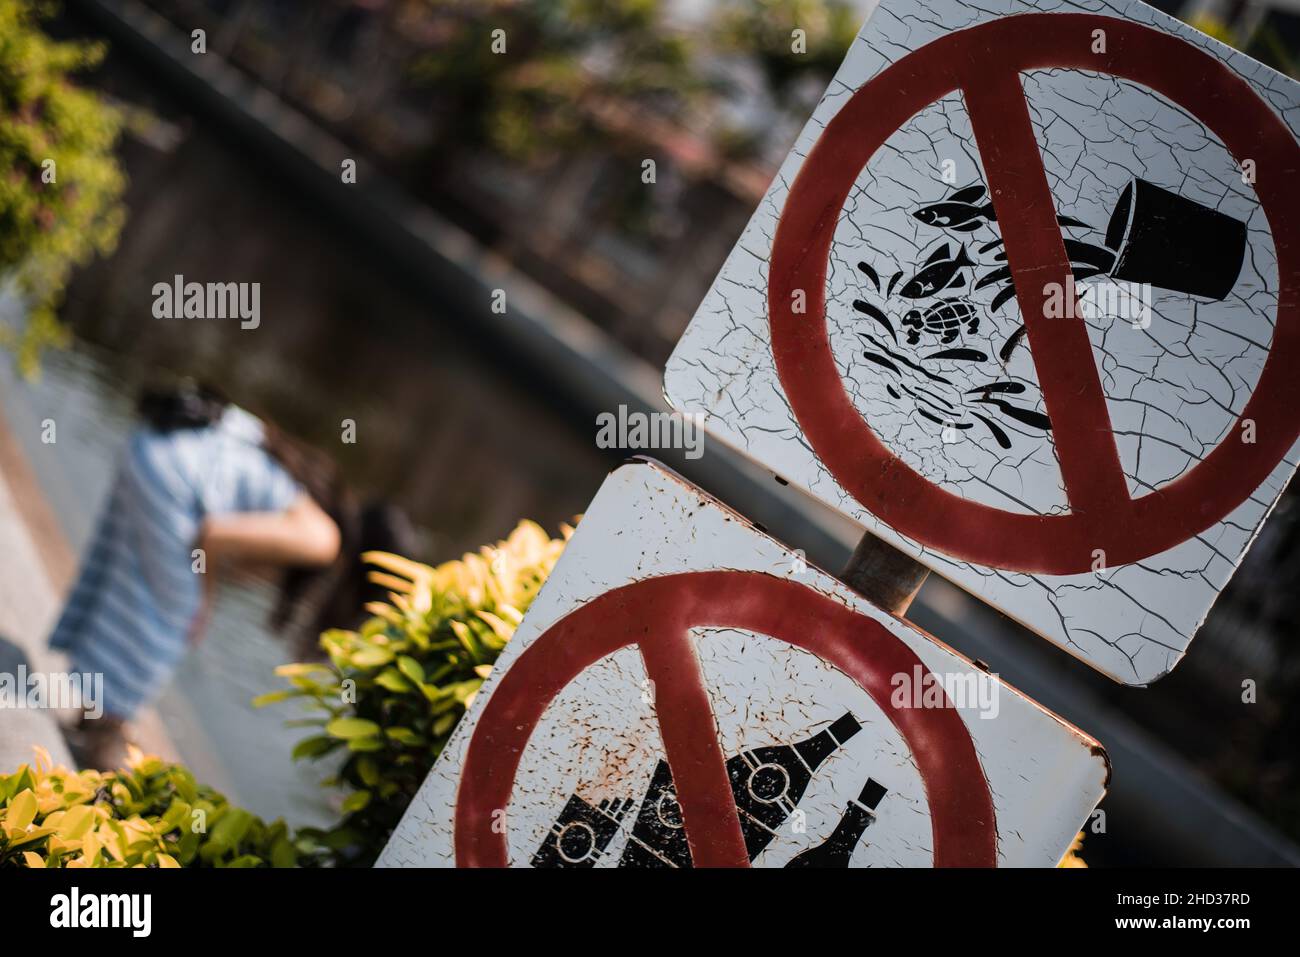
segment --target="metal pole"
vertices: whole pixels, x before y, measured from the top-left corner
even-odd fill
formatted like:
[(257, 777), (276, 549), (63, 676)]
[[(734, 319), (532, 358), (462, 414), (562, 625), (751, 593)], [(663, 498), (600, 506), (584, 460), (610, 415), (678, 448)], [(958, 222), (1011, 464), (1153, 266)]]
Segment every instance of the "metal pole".
[(927, 568), (879, 538), (867, 533), (861, 539), (840, 575), (841, 580), (858, 593), (882, 609), (900, 617), (904, 615), (930, 572)]

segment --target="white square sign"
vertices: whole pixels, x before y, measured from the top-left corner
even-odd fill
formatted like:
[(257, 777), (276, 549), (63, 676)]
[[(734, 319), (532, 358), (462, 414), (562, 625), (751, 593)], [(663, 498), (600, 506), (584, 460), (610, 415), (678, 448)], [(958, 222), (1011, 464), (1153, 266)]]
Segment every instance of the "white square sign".
[(1100, 744), (905, 621), (885, 614), (662, 466), (642, 462), (622, 466), (608, 477), (545, 585), (421, 788), (378, 862), (380, 866), (685, 867), (698, 866), (1053, 866), (1105, 792), (1109, 766)]
[(666, 395), (677, 410), (706, 414), (710, 431), (943, 575), (1120, 682), (1145, 685), (1173, 669), (1297, 466), (1300, 369), (1300, 147), (1300, 85), (1137, 1), (884, 0), (867, 23), (667, 364)]

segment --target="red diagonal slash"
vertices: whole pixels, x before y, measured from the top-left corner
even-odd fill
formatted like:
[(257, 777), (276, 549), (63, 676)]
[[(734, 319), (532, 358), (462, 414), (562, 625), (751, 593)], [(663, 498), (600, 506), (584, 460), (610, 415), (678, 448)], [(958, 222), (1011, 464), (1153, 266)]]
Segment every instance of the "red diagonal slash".
[[(1291, 186), (1300, 169), (1300, 148), (1284, 123), (1241, 77), (1212, 56), (1174, 35), (1124, 20), (1087, 14), (1027, 14), (999, 19), (944, 36), (891, 65), (857, 91), (829, 123), (792, 184), (774, 239), (769, 276), (768, 306), (774, 358), (784, 391), (807, 440), (836, 481), (871, 514), (909, 539), (961, 561), (1024, 572), (1062, 575), (1088, 572), (1099, 549), (1112, 568), (1170, 549), (1221, 521), (1252, 495), (1284, 459), (1300, 434), (1300, 327), (1300, 193)], [(1048, 67), (1107, 72), (1155, 90), (1200, 119), (1239, 161), (1253, 159), (1261, 175), (1254, 186), (1268, 221), (1278, 259), (1279, 299), (1269, 355), (1252, 394), (1223, 442), (1186, 473), (1152, 493), (1130, 499), (1084, 321), (1045, 316), (1043, 286), (1063, 282), (1071, 272), (1019, 77), (1025, 71)], [(830, 346), (825, 319), (826, 270), (836, 223), (860, 172), (891, 135), (922, 109), (959, 89), (964, 95), (988, 178), (1070, 505), (1069, 514), (1044, 516), (1004, 511), (950, 493), (913, 470), (881, 442), (848, 397)], [(1093, 53), (1093, 30), (1105, 30), (1107, 53)], [(1254, 422), (1255, 444), (1238, 442), (1245, 420)], [(794, 291), (803, 291), (806, 311), (794, 312)]]
[(1081, 514), (1103, 514), (1120, 521), (1130, 501), (1086, 325), (1081, 319), (1075, 321), (1045, 317), (1045, 285), (1064, 286), (1072, 271), (1018, 72), (992, 71), (971, 76), (962, 90), (982, 158), (1036, 367), (1054, 372), (1040, 379), (1071, 511)]
[(655, 707), (695, 866), (748, 866), (748, 860), (709, 698), (688, 633), (692, 628), (734, 628), (757, 632), (804, 649), (836, 667), (865, 690), (905, 738), (921, 775), (932, 820), (935, 867), (996, 866), (997, 840), (992, 797), (970, 735), (959, 713), (951, 707), (895, 708), (891, 702), (893, 674), (929, 673), (915, 653), (881, 624), (804, 585), (754, 572), (708, 571), (649, 578), (601, 595), (563, 618), (535, 640), (507, 670), (485, 704), (469, 741), (456, 798), (454, 840), (457, 865), (506, 867), (508, 856), (505, 831), (493, 824), (508, 805), (524, 749), (547, 706), (571, 680), (604, 657), (632, 644), (639, 648), (655, 688)]

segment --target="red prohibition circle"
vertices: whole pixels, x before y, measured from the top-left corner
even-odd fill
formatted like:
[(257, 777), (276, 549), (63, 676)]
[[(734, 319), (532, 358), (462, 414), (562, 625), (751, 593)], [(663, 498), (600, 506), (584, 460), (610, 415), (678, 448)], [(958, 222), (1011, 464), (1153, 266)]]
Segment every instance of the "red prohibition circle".
[(935, 867), (996, 866), (997, 844), (993, 799), (968, 729), (955, 708), (893, 708), (890, 699), (894, 674), (931, 674), (914, 652), (881, 624), (804, 585), (755, 572), (706, 571), (644, 579), (604, 594), (567, 615), (536, 639), (505, 672), (484, 707), (469, 742), (456, 799), (454, 841), (457, 866), (504, 867), (508, 864), (506, 836), (494, 823), (510, 799), (523, 751), (547, 706), (581, 672), (611, 653), (636, 644), (655, 689), (655, 708), (694, 865), (747, 867), (749, 862), (708, 695), (688, 630), (704, 627), (749, 629), (807, 650), (842, 671), (867, 692), (903, 735), (919, 768), (931, 814)]
[[(1111, 567), (1141, 560), (1196, 536), (1246, 501), (1285, 456), (1299, 435), (1300, 377), (1294, 373), (1300, 358), (1300, 191), (1294, 190), (1300, 151), (1289, 129), (1243, 79), (1222, 63), (1176, 36), (1124, 20), (1085, 14), (1027, 14), (1003, 18), (944, 36), (896, 62), (858, 90), (825, 128), (790, 189), (775, 235), (770, 266), (768, 309), (776, 368), (792, 409), (810, 444), (831, 474), (864, 508), (905, 537), (960, 561), (1023, 572), (1064, 575), (1090, 571), (1099, 548)], [(1048, 67), (1103, 72), (1147, 86), (1190, 112), (1218, 135), (1236, 161), (1254, 160), (1259, 174), (1255, 188), (1271, 230), (1278, 260), (1279, 296), (1272, 345), (1255, 389), (1226, 439), (1178, 479), (1141, 497), (1129, 497), (1085, 323), (1046, 316), (1043, 285), (1069, 275), (1069, 264), (1019, 74)], [(889, 136), (925, 107), (959, 89), (963, 94), (981, 155), (1049, 418), (1070, 512), (1047, 516), (1010, 512), (961, 498), (922, 477), (886, 447), (850, 401), (832, 353), (825, 320), (826, 273), (835, 226), (856, 178)], [(1238, 443), (1245, 420), (1254, 421), (1255, 444)], [(1106, 53), (1093, 54), (1093, 30), (1105, 30)], [(794, 291), (804, 292), (806, 311), (794, 312)]]

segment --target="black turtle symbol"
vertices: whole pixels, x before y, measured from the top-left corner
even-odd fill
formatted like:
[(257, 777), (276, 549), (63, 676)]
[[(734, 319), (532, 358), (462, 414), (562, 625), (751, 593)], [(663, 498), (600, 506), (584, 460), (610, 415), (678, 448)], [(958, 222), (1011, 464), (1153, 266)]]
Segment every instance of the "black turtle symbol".
[(902, 325), (907, 328), (907, 341), (909, 345), (917, 345), (923, 331), (939, 336), (942, 344), (954, 342), (961, 332), (961, 327), (965, 323), (967, 335), (977, 333), (979, 326), (979, 316), (975, 305), (967, 300), (952, 298), (935, 303), (924, 310), (909, 310), (902, 319)]

